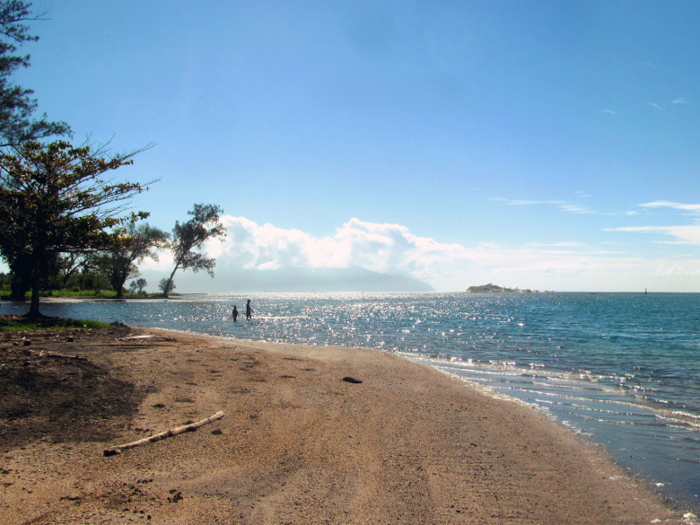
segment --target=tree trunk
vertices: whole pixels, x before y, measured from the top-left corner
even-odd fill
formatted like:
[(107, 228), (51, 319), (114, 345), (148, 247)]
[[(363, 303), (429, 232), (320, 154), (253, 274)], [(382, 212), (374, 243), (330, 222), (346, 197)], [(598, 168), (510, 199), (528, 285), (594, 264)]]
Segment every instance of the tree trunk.
[(41, 279), (41, 260), (37, 257), (35, 261), (31, 279), (32, 290), (30, 310), (25, 317), (33, 319), (44, 317), (39, 311), (39, 298)]
[(163, 291), (165, 298), (168, 298), (168, 291), (173, 280), (174, 276), (176, 272), (179, 267), (179, 262), (175, 267), (168, 280), (164, 290)]

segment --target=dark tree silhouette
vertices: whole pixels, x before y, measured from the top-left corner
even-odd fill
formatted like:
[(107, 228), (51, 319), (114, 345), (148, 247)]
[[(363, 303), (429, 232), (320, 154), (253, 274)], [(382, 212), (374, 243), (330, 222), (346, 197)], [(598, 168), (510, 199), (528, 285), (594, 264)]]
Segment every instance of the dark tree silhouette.
[(93, 154), (88, 146), (75, 148), (67, 142), (59, 141), (46, 145), (35, 142), (27, 142), (17, 148), (17, 155), (0, 153), (0, 254), (13, 269), (20, 260), (25, 265), (32, 292), (32, 300), (28, 317), (39, 317), (39, 289), (42, 277), (46, 274), (47, 263), (55, 260), (58, 254), (102, 249), (113, 244), (118, 236), (107, 231), (127, 221), (147, 217), (148, 213), (140, 212), (121, 219), (117, 217), (127, 206), (122, 203), (149, 186), (135, 183), (113, 183), (102, 178), (105, 173), (131, 163), (136, 152), (106, 158)]
[(44, 19), (45, 13), (32, 14), (31, 3), (18, 0), (0, 0), (0, 148), (15, 147), (27, 141), (40, 140), (51, 136), (70, 135), (70, 128), (65, 122), (49, 122), (45, 113), (38, 120), (31, 117), (37, 108), (37, 102), (32, 96), (34, 91), (13, 84), (12, 77), (19, 69), (30, 66), (30, 55), (16, 55), (17, 48), (28, 42), (38, 41), (38, 37), (28, 34), (29, 29), (26, 22)]
[(136, 263), (141, 263), (146, 258), (151, 258), (157, 261), (158, 257), (156, 250), (167, 247), (170, 234), (146, 223), (139, 224), (130, 221), (118, 235), (113, 246), (107, 249), (105, 257), (109, 274), (110, 284), (117, 293), (116, 298), (122, 298), (124, 285), (127, 279), (138, 277), (139, 273)]
[(224, 226), (220, 223), (219, 216), (224, 212), (219, 206), (213, 205), (195, 204), (192, 211), (187, 212), (194, 217), (181, 225), (177, 220), (172, 235), (172, 252), (175, 266), (169, 278), (161, 281), (160, 287), (166, 297), (174, 286), (173, 279), (177, 269), (190, 270), (196, 273), (204, 269), (212, 278), (214, 275), (213, 269), (217, 261), (204, 254), (192, 251), (201, 248), (205, 241), (211, 238), (222, 238), (226, 236)]

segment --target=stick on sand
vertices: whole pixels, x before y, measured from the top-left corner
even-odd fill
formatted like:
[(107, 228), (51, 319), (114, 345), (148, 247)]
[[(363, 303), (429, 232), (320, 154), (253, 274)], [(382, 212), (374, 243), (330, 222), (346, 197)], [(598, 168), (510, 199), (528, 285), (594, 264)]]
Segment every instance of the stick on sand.
[(224, 414), (222, 410), (209, 417), (198, 422), (197, 422), (174, 428), (136, 441), (106, 449), (104, 451), (104, 456), (110, 456), (118, 454), (123, 450), (132, 448), (144, 444), (158, 441), (169, 437), (178, 435), (184, 432), (193, 431), (197, 430), (200, 427), (222, 418), (223, 418)]

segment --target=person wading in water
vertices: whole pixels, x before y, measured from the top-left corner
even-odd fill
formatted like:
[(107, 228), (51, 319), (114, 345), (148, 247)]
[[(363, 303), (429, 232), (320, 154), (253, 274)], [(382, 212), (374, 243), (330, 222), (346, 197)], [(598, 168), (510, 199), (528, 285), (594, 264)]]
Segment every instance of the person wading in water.
[(237, 318), (239, 314), (239, 313), (237, 309), (236, 305), (234, 305), (232, 313), (233, 318), (234, 322), (237, 322)]
[(251, 320), (253, 311), (251, 307), (251, 300), (249, 299), (247, 300), (246, 311), (246, 318), (247, 320)]

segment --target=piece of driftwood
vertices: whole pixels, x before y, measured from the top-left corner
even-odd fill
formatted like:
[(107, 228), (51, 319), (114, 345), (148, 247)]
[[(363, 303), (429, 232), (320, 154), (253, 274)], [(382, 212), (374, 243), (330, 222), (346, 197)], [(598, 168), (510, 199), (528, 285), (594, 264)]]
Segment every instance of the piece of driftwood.
[(84, 361), (88, 361), (88, 359), (77, 355), (69, 355), (53, 353), (49, 353), (42, 351), (38, 351), (29, 350), (30, 353), (39, 357), (54, 358), (67, 359)]
[(203, 426), (224, 417), (224, 411), (220, 411), (209, 417), (198, 422), (185, 425), (156, 434), (136, 441), (106, 449), (104, 451), (104, 456), (110, 456), (118, 454), (123, 450), (129, 449), (144, 444), (154, 442), (186, 432), (190, 431), (194, 431)]
[(144, 335), (128, 336), (114, 339), (117, 341), (141, 340), (152, 339), (166, 341), (170, 342), (176, 340), (176, 339), (169, 337), (159, 335), (149, 334)]

